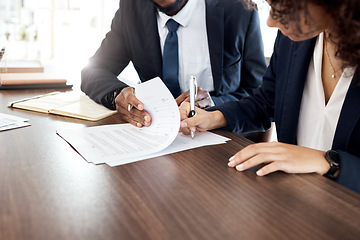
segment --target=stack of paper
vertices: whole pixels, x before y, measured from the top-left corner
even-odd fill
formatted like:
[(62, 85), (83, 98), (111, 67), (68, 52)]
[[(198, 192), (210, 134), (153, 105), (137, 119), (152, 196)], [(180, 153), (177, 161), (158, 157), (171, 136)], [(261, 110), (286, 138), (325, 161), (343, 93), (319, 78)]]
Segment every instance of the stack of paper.
[(9, 129), (19, 128), (27, 126), (28, 126), (32, 125), (26, 121), (28, 121), (28, 119), (23, 118), (6, 114), (0, 113), (0, 131), (11, 130)]
[(56, 74), (44, 73), (0, 73), (0, 90), (15, 89), (43, 88), (71, 88), (73, 84), (68, 84), (66, 79)]
[(59, 130), (56, 132), (84, 157), (87, 161), (95, 164), (106, 163), (111, 166), (115, 166), (128, 163), (176, 152), (198, 147), (223, 143), (230, 139), (209, 132), (197, 133), (195, 139), (178, 133), (180, 125), (180, 117), (177, 104), (170, 92), (159, 78), (154, 79), (138, 85), (135, 88), (136, 97), (143, 102), (145, 110), (149, 113), (152, 118), (152, 124), (148, 127), (137, 128), (129, 124), (108, 125), (78, 129)]

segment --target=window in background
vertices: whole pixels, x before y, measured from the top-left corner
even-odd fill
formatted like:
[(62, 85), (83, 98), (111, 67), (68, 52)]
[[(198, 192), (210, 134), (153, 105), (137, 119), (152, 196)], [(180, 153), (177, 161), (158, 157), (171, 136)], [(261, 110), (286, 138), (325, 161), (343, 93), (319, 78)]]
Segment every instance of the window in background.
[[(110, 29), (111, 21), (119, 5), (119, 0), (94, 0), (90, 1), (86, 0), (0, 0), (0, 47), (6, 46), (6, 55), (7, 59), (38, 59), (45, 65), (52, 65), (61, 68), (66, 67), (68, 71), (72, 71), (80, 72), (81, 68), (86, 65), (87, 60), (95, 53), (105, 35)], [(273, 45), (277, 30), (269, 28), (266, 24), (269, 8), (267, 3), (262, 0), (256, 0), (258, 6), (266, 57), (270, 57), (273, 49)], [(130, 67), (124, 75), (129, 78), (136, 78), (137, 76), (134, 69)]]
[(99, 46), (106, 33), (110, 30), (111, 21), (119, 5), (119, 0), (94, 0), (90, 1), (84, 0), (0, 0), (0, 46), (6, 46), (6, 59), (37, 59), (46, 64), (69, 68), (78, 71), (86, 64), (88, 58), (91, 57)]
[(262, 35), (264, 46), (264, 52), (266, 57), (268, 58), (272, 56), (274, 42), (277, 34), (277, 28), (271, 28), (267, 26), (267, 19), (269, 15), (270, 6), (264, 1), (262, 0), (258, 0), (254, 2), (256, 2), (258, 7), (258, 11), (260, 20), (260, 24)]

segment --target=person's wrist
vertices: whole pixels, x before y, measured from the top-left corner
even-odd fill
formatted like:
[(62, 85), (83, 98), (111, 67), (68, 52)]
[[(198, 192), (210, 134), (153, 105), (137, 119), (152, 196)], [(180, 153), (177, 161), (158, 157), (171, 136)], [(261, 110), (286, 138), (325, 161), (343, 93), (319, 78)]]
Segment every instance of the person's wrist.
[(323, 175), (331, 179), (336, 179), (340, 171), (341, 162), (340, 160), (340, 156), (338, 152), (333, 150), (329, 150), (323, 155), (330, 166), (329, 170)]
[(116, 98), (120, 93), (122, 89), (118, 88), (119, 89), (114, 90), (112, 94), (113, 94), (112, 97), (111, 104), (114, 109), (116, 109), (116, 104), (115, 102)]
[(227, 126), (227, 122), (226, 119), (221, 111), (217, 110), (212, 112), (211, 111), (212, 116), (211, 121), (213, 123), (211, 129), (215, 129), (220, 128)]
[(112, 110), (114, 110), (116, 109), (115, 100), (116, 96), (121, 92), (121, 89), (119, 88), (107, 93), (106, 95), (101, 98), (101, 103), (106, 107)]

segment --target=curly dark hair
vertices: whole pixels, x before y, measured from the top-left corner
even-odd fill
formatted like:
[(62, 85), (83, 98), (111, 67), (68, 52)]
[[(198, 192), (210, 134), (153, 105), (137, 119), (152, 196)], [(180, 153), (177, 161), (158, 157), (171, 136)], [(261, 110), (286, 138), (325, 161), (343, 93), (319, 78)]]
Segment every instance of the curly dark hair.
[[(336, 55), (346, 63), (346, 66), (353, 66), (360, 67), (360, 0), (271, 0), (270, 3), (273, 10), (271, 14), (271, 18), (278, 20), (286, 26), (290, 22), (294, 22), (299, 23), (299, 13), (304, 10), (305, 16), (310, 17), (306, 7), (308, 2), (322, 7), (332, 16), (331, 31), (330, 39), (335, 42), (337, 46), (336, 51)], [(249, 7), (253, 4), (251, 0), (243, 0)]]

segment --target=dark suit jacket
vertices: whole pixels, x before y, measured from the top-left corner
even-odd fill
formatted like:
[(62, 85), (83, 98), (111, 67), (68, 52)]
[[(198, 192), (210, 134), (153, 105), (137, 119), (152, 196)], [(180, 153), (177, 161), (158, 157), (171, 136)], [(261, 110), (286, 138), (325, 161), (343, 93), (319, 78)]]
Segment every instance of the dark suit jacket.
[[(266, 68), (266, 63), (263, 52), (263, 47), (259, 24), (258, 13), (254, 11), (245, 10), (241, 2), (237, 0), (206, 0), (206, 19), (210, 58), (215, 90), (210, 93), (215, 104), (240, 99), (246, 96), (261, 84), (261, 80)], [(111, 31), (107, 34), (100, 47), (90, 61), (89, 65), (83, 69), (81, 89), (94, 100), (100, 103), (104, 95), (118, 88), (127, 86), (116, 78), (131, 60), (142, 82), (158, 76), (162, 79), (162, 57), (156, 17), (156, 8), (150, 0), (121, 0), (119, 8), (112, 22)]]
[[(279, 33), (276, 40), (272, 57), (268, 68), (264, 76), (262, 88), (257, 89), (254, 95), (246, 98), (241, 101), (233, 102), (212, 108), (221, 110), (229, 124), (228, 129), (236, 131), (249, 132), (263, 130), (270, 127), (271, 120), (275, 120), (278, 139), (281, 142), (292, 144), (296, 144), (298, 122), (302, 96), (308, 69), (315, 45), (316, 38), (301, 42), (293, 42), (288, 38)], [(357, 69), (345, 99), (338, 122), (333, 142), (332, 149), (339, 151), (341, 159), (341, 169), (337, 181), (342, 184), (360, 193), (360, 109), (359, 105), (360, 101), (360, 87), (358, 83), (360, 80), (359, 69)]]

